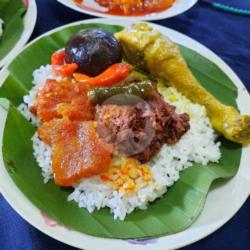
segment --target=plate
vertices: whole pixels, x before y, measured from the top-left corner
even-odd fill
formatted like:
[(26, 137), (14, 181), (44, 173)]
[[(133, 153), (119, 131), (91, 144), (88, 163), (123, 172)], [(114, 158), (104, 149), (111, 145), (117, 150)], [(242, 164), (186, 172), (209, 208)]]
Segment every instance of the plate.
[[(69, 245), (87, 250), (107, 250), (114, 249), (127, 250), (128, 248), (132, 250), (145, 249), (163, 250), (179, 248), (194, 242), (210, 234), (227, 222), (240, 208), (248, 197), (250, 193), (250, 170), (248, 167), (248, 157), (250, 153), (250, 147), (247, 147), (242, 150), (242, 156), (239, 171), (235, 177), (210, 191), (203, 211), (195, 223), (185, 231), (171, 235), (164, 236), (159, 238), (145, 241), (140, 241), (111, 239), (107, 239), (90, 236), (61, 226), (44, 215), (26, 198), (16, 186), (5, 169), (3, 165), (2, 153), (0, 153), (0, 190), (5, 198), (14, 209), (26, 220), (31, 224), (46, 234)], [(151, 24), (164, 34), (168, 36), (174, 41), (199, 53), (220, 67), (229, 78), (234, 82), (238, 89), (238, 95), (237, 102), (241, 112), (247, 113), (247, 109), (250, 105), (250, 96), (242, 83), (235, 73), (217, 56), (211, 51), (199, 43), (188, 37), (178, 32), (158, 25)], [(44, 34), (43, 36), (47, 35), (64, 28), (82, 23), (100, 23), (116, 25), (121, 25), (126, 27), (130, 26), (133, 22), (121, 20), (97, 19), (89, 19), (91, 20), (82, 21), (63, 26)], [(0, 146), (1, 148), (4, 124), (6, 117), (6, 112), (0, 108)], [(8, 66), (5, 66), (0, 75), (1, 83), (8, 75)], [(29, 47), (34, 41), (25, 47)]]
[(122, 16), (103, 13), (93, 10), (92, 9), (91, 11), (91, 6), (93, 9), (96, 8), (96, 4), (91, 0), (87, 0), (87, 2), (89, 2), (88, 6), (90, 7), (89, 9), (86, 9), (78, 7), (74, 2), (74, 0), (56, 0), (60, 3), (76, 11), (94, 16), (110, 18), (116, 18), (130, 20), (128, 19), (135, 20), (159, 20), (172, 17), (180, 14), (186, 11), (192, 7), (198, 0), (177, 0), (175, 4), (173, 6), (166, 10), (158, 13), (154, 13), (140, 16)]
[(24, 27), (23, 31), (19, 40), (11, 50), (0, 62), (0, 68), (1, 68), (6, 64), (12, 60), (18, 53), (22, 47), (26, 44), (30, 37), (32, 33), (36, 23), (37, 15), (37, 8), (35, 0), (29, 0), (28, 3), (28, 7), (23, 18)]

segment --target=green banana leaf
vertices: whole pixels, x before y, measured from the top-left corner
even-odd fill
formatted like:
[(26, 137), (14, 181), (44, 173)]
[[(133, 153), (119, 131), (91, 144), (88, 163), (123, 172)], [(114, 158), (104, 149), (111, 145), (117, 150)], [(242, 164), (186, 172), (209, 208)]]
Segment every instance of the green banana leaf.
[(24, 28), (23, 21), (23, 14), (25, 13), (26, 9), (22, 1), (23, 0), (1, 0), (0, 3), (0, 18), (3, 19), (4, 23), (3, 28), (3, 34), (1, 38), (0, 39), (0, 60), (2, 60), (10, 51), (15, 45), (21, 36), (22, 33)]
[[(219, 178), (229, 178), (237, 173), (241, 156), (241, 146), (221, 138), (222, 146), (221, 145), (222, 157), (218, 164), (214, 163), (203, 166), (196, 164), (182, 172), (180, 178), (168, 191), (163, 197), (150, 204), (147, 210), (137, 210), (126, 217), (125, 221), (114, 220), (108, 209), (102, 209), (91, 214), (87, 210), (78, 208), (76, 202), (67, 202), (67, 197), (72, 191), (71, 189), (58, 187), (51, 180), (48, 184), (44, 184), (39, 168), (33, 156), (33, 152), (31, 139), (36, 129), (19, 113), (15, 106), (19, 105), (22, 101), (22, 96), (26, 94), (31, 87), (32, 75), (33, 70), (50, 62), (51, 53), (64, 46), (69, 37), (80, 29), (97, 27), (113, 32), (119, 31), (123, 27), (98, 24), (86, 24), (69, 27), (40, 39), (24, 50), (9, 67), (10, 74), (0, 89), (0, 96), (11, 100), (8, 106), (5, 99), (0, 99), (0, 105), (4, 106), (8, 113), (3, 140), (3, 156), (6, 169), (15, 183), (34, 205), (60, 223), (68, 227), (90, 235), (109, 238), (118, 238), (122, 239), (135, 238), (140, 239), (159, 236), (182, 231), (193, 223), (202, 211), (210, 187), (213, 181)], [(180, 47), (182, 54), (187, 61), (191, 69), (200, 82), (220, 100), (225, 103), (236, 106), (237, 89), (227, 76), (213, 63), (188, 48)]]

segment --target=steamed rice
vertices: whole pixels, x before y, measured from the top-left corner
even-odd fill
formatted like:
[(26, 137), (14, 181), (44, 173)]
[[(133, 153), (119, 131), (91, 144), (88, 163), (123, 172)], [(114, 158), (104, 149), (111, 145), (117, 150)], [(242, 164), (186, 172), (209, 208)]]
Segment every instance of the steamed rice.
[[(152, 173), (152, 180), (150, 184), (141, 188), (133, 193), (125, 193), (120, 190), (114, 190), (109, 184), (102, 182), (99, 176), (84, 179), (78, 184), (74, 186), (74, 191), (69, 195), (68, 200), (77, 202), (79, 207), (87, 209), (90, 213), (97, 209), (98, 210), (108, 206), (116, 219), (124, 220), (127, 214), (131, 213), (135, 208), (146, 209), (149, 203), (160, 197), (167, 192), (167, 188), (174, 184), (179, 178), (180, 171), (191, 166), (195, 163), (205, 165), (209, 162), (218, 162), (221, 156), (219, 147), (220, 143), (216, 141), (216, 134), (212, 128), (204, 107), (200, 105), (192, 103), (174, 88), (166, 88), (159, 84), (158, 88), (164, 99), (175, 106), (177, 113), (187, 112), (190, 117), (190, 129), (180, 140), (177, 144), (171, 146), (165, 144), (151, 162), (147, 164), (151, 167)], [(27, 119), (31, 121), (37, 127), (41, 122), (27, 110), (34, 103), (37, 92), (43, 85), (48, 78), (62, 80), (52, 73), (50, 64), (35, 70), (33, 74), (33, 82), (34, 86), (30, 91), (28, 95), (24, 97), (24, 104), (20, 105), (19, 109)], [(32, 139), (34, 151), (34, 155), (40, 167), (45, 182), (53, 178), (51, 159), (51, 148), (38, 138), (37, 132)]]

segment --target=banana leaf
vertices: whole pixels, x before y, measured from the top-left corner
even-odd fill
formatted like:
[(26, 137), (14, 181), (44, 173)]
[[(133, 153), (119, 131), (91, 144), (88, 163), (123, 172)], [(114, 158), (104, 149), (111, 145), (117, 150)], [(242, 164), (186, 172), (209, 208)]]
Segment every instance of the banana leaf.
[[(70, 36), (80, 29), (97, 27), (112, 32), (120, 31), (123, 27), (98, 24), (82, 24), (69, 27), (40, 39), (24, 50), (9, 67), (10, 74), (0, 89), (0, 96), (9, 99), (10, 103), (6, 103), (6, 99), (1, 99), (0, 103), (8, 112), (7, 120), (5, 126), (3, 140), (3, 156), (6, 169), (18, 188), (27, 196), (30, 201), (42, 211), (60, 223), (68, 227), (90, 235), (109, 238), (132, 239), (141, 239), (160, 236), (181, 231), (191, 225), (197, 218), (203, 209), (209, 189), (213, 181), (219, 178), (229, 178), (237, 173), (241, 156), (241, 145), (220, 138), (222, 157), (219, 163), (211, 163), (206, 166), (195, 164), (181, 173), (180, 178), (168, 191), (163, 197), (150, 204), (147, 210), (137, 210), (126, 217), (125, 221), (114, 220), (108, 209), (102, 209), (91, 214), (87, 210), (78, 208), (77, 204), (73, 202), (67, 202), (67, 197), (72, 191), (71, 189), (58, 187), (51, 180), (48, 184), (44, 184), (39, 168), (33, 156), (33, 152), (31, 139), (36, 129), (20, 114), (16, 108), (22, 101), (22, 96), (26, 94), (31, 87), (33, 70), (50, 62), (50, 54), (58, 49), (63, 47)], [(190, 49), (180, 46), (181, 51), (189, 66), (199, 81), (221, 101), (236, 107), (237, 89), (227, 76), (213, 63)]]
[(0, 39), (0, 60), (2, 60), (10, 51), (13, 48), (20, 38), (24, 28), (23, 21), (23, 14), (25, 13), (26, 9), (22, 1), (23, 0), (1, 0), (0, 3), (0, 18), (4, 21), (3, 30), (3, 34), (1, 38)]

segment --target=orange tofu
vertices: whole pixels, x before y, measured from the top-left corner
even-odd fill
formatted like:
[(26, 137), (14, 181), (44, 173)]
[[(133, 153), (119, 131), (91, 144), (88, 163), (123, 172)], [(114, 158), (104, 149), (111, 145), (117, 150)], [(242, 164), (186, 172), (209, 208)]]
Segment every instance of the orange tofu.
[(93, 121), (85, 121), (81, 122), (77, 121), (70, 121), (67, 119), (55, 119), (45, 123), (38, 129), (39, 136), (43, 141), (52, 146), (52, 166), (54, 174), (55, 184), (63, 186), (71, 186), (85, 177), (89, 177), (106, 172), (109, 168), (111, 161), (112, 150), (111, 146), (101, 139), (96, 131), (96, 123)]

